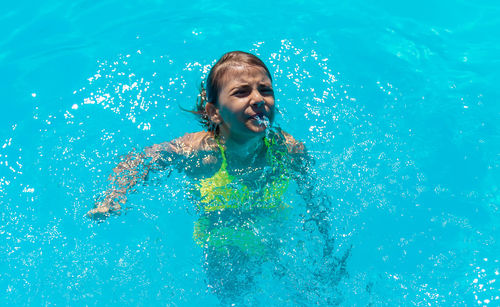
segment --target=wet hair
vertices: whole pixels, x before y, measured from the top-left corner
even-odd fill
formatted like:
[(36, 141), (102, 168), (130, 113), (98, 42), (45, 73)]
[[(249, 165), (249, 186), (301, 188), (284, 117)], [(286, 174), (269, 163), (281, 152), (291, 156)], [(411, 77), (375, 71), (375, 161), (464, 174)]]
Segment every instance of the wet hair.
[(272, 82), (272, 78), (270, 73), (264, 62), (254, 55), (246, 52), (238, 51), (233, 51), (225, 54), (219, 59), (211, 69), (208, 75), (206, 82), (201, 82), (200, 91), (195, 108), (190, 112), (198, 115), (200, 123), (208, 130), (218, 134), (218, 126), (211, 121), (205, 109), (206, 103), (218, 104), (218, 97), (222, 87), (225, 74), (232, 68), (243, 66), (251, 66), (263, 68)]

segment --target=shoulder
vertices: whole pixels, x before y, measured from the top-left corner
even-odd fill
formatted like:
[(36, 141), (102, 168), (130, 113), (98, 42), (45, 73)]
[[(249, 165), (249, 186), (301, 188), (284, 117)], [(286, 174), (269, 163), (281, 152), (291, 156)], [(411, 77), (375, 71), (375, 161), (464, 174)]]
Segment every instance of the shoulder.
[(298, 141), (290, 134), (279, 128), (278, 128), (276, 132), (276, 136), (277, 136), (281, 143), (285, 145), (289, 153), (294, 154), (299, 154), (304, 153), (305, 149), (305, 148), (303, 143)]
[(176, 153), (188, 155), (202, 151), (212, 151), (217, 148), (218, 148), (213, 133), (204, 131), (199, 131), (201, 132), (188, 133), (181, 137), (176, 139), (171, 142), (171, 146), (175, 147)]
[(212, 132), (200, 131), (200, 132), (188, 133), (183, 136), (178, 138), (171, 141), (161, 143), (150, 146), (145, 149), (146, 155), (150, 157), (154, 157), (157, 153), (162, 152), (172, 153), (180, 155), (188, 156), (197, 153), (201, 151), (213, 151), (217, 146)]
[(314, 164), (314, 160), (312, 158), (308, 153), (303, 143), (297, 140), (290, 134), (278, 128), (276, 131), (276, 138), (277, 136), (279, 146), (283, 146), (281, 148), (286, 149), (288, 153), (289, 160), (288, 160), (290, 168), (294, 170), (294, 173), (301, 176), (306, 174), (311, 165)]

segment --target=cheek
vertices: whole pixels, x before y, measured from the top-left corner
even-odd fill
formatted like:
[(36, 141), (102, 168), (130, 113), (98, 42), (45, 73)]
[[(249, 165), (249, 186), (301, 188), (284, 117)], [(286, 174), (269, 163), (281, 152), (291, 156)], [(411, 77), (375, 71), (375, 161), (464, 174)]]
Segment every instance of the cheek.
[(276, 110), (275, 105), (274, 103), (269, 105), (270, 110), (269, 111), (270, 118), (268, 119), (272, 122), (273, 122), (276, 114)]
[(234, 101), (234, 100), (229, 103), (228, 103), (223, 106), (221, 106), (221, 109), (223, 109), (225, 113), (234, 116), (236, 116), (243, 112), (244, 112), (244, 104), (238, 101)]
[(272, 102), (268, 104), (270, 111), (275, 111), (275, 106), (276, 106), (274, 102), (275, 101)]
[(220, 109), (220, 114), (222, 118), (222, 120), (228, 123), (231, 123), (238, 122), (240, 118), (240, 112), (239, 112), (233, 108), (229, 107), (224, 107)]

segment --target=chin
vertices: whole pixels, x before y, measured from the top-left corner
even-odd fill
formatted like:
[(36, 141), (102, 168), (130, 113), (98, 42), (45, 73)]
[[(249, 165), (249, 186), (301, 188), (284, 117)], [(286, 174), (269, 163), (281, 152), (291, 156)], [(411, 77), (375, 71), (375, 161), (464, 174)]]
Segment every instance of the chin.
[(261, 134), (265, 133), (266, 130), (269, 129), (272, 124), (272, 121), (270, 121), (270, 125), (268, 126), (260, 125), (255, 123), (255, 121), (251, 121), (250, 123), (246, 125), (247, 129), (252, 132), (257, 134)]
[(249, 129), (251, 133), (258, 134), (264, 134), (267, 128), (268, 127), (262, 126), (251, 126), (253, 127), (248, 127), (248, 129)]

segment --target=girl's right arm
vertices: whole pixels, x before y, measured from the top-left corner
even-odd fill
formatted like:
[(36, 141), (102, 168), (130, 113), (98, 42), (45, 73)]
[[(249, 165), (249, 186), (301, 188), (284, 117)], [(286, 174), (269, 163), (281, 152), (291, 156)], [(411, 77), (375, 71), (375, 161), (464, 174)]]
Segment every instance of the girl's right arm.
[(121, 206), (125, 204), (129, 193), (133, 191), (136, 184), (146, 179), (149, 172), (154, 169), (163, 169), (186, 158), (201, 150), (210, 150), (217, 146), (213, 139), (213, 134), (206, 132), (199, 132), (195, 133), (189, 133), (180, 138), (174, 140), (170, 142), (166, 142), (148, 147), (142, 153), (136, 154), (130, 154), (124, 157), (122, 161), (113, 169), (113, 173), (109, 178), (110, 186), (101, 198), (95, 205), (94, 209), (90, 210), (87, 214), (90, 218), (99, 219), (105, 218), (113, 213), (119, 213)]
[(94, 209), (88, 211), (87, 216), (94, 219), (100, 219), (105, 218), (113, 213), (118, 213), (122, 205), (126, 202), (128, 194), (133, 191), (135, 185), (140, 182), (145, 180), (150, 170), (164, 168), (173, 162), (173, 158), (179, 151), (179, 143), (175, 140), (173, 141), (154, 145), (145, 149), (142, 153), (132, 153), (124, 157), (122, 161), (114, 168), (112, 173), (109, 178), (110, 186), (103, 194), (100, 200), (96, 202)]

